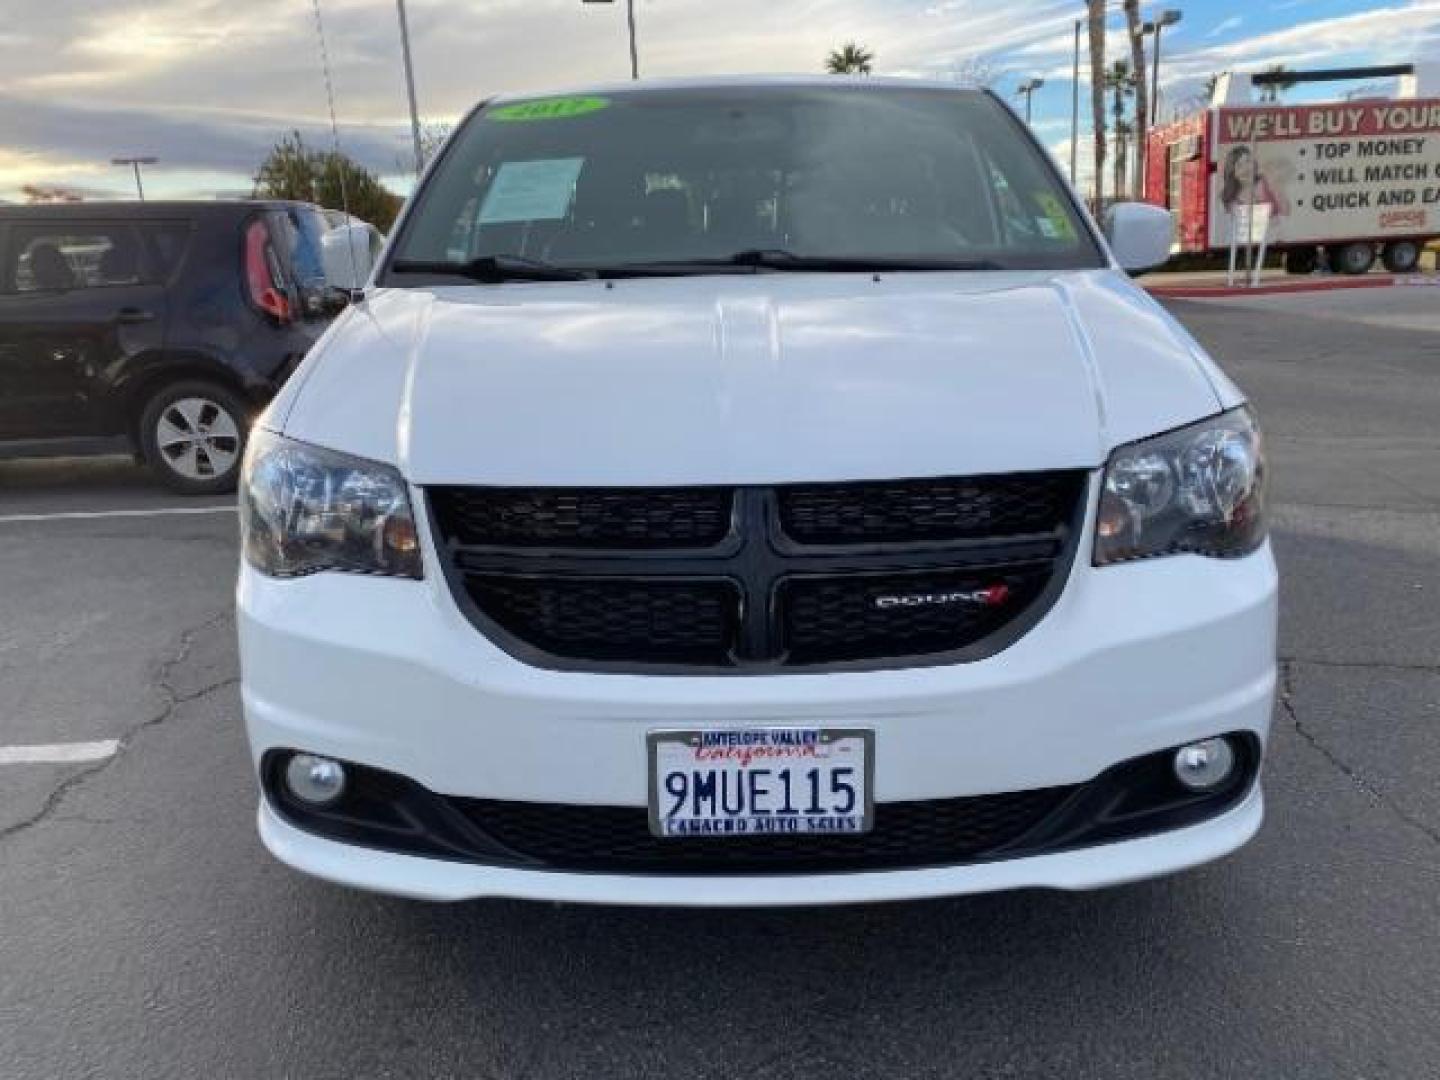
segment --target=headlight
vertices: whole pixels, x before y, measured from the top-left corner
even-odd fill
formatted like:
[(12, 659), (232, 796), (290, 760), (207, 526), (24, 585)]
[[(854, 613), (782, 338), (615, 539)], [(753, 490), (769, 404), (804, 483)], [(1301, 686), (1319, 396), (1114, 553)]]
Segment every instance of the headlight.
[(1218, 557), (1240, 556), (1256, 549), (1265, 539), (1266, 468), (1260, 431), (1249, 409), (1243, 407), (1187, 427), (1118, 448), (1107, 463), (1097, 523), (1094, 562), (1098, 565), (1164, 554), (1190, 553)]
[(329, 570), (420, 578), (422, 573), (417, 532), (404, 480), (392, 466), (302, 443), (256, 428), (251, 436), (241, 481), (240, 502), (242, 545), (245, 558), (257, 569), (275, 577), (296, 577)]

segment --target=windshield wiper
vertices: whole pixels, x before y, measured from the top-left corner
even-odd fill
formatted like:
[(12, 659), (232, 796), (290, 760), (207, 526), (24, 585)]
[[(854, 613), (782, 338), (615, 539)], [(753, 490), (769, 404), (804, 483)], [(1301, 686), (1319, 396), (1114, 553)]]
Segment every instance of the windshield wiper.
[(749, 266), (766, 269), (818, 272), (911, 271), (980, 271), (1000, 269), (999, 265), (989, 261), (899, 256), (840, 256), (802, 255), (783, 249), (766, 249), (756, 248), (739, 251), (724, 260), (734, 265)]
[(563, 267), (519, 255), (497, 254), (477, 257), (466, 262), (456, 262), (440, 260), (398, 259), (391, 263), (389, 270), (396, 273), (415, 273), (444, 274), (462, 276), (484, 283), (498, 283), (506, 281), (572, 281), (592, 279), (596, 276), (594, 271)]
[(393, 272), (463, 276), (486, 284), (508, 281), (575, 281), (591, 279), (682, 275), (723, 271), (738, 272), (767, 270), (785, 272), (823, 272), (982, 271), (1002, 269), (991, 261), (899, 256), (849, 256), (803, 255), (783, 249), (744, 249), (728, 256), (668, 259), (588, 268), (564, 267), (520, 255), (500, 254), (481, 256), (465, 262), (397, 258), (388, 268)]
[(802, 255), (782, 249), (744, 249), (728, 256), (668, 259), (659, 261), (621, 264), (596, 268), (600, 277), (660, 276), (704, 273), (722, 270), (768, 270), (786, 272), (819, 272), (986, 271), (1003, 269), (992, 261), (915, 257)]

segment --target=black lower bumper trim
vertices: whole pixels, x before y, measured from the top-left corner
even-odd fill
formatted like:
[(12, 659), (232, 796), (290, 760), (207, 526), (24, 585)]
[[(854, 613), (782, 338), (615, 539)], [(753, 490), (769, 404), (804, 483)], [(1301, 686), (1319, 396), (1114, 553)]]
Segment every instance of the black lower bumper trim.
[(345, 793), (336, 803), (318, 808), (298, 801), (284, 786), (284, 767), (292, 751), (272, 750), (262, 760), (261, 781), (267, 799), (284, 820), (315, 835), (363, 847), (453, 861), (538, 870), (643, 874), (783, 874), (933, 868), (1052, 853), (1152, 835), (1200, 823), (1236, 806), (1253, 787), (1260, 766), (1260, 744), (1252, 734), (1229, 734), (1237, 759), (1235, 770), (1221, 786), (1207, 792), (1190, 792), (1174, 777), (1174, 747), (1123, 762), (1083, 784), (957, 798), (876, 804), (873, 831), (851, 836), (778, 836), (713, 839), (660, 839), (650, 835), (646, 808), (489, 800), (439, 795), (404, 776), (348, 762)]

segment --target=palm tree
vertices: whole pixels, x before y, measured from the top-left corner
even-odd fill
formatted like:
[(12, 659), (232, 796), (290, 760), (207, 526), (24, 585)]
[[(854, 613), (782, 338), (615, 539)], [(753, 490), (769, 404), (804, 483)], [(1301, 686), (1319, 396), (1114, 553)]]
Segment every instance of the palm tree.
[(1103, 169), (1106, 157), (1105, 72), (1105, 17), (1107, 0), (1086, 0), (1089, 42), (1092, 109), (1094, 132), (1094, 193), (1097, 211), (1103, 182)]
[(842, 48), (831, 51), (825, 61), (826, 71), (832, 75), (854, 74), (867, 75), (871, 73), (875, 54), (867, 48), (852, 41), (846, 43)]
[[(1267, 103), (1275, 103), (1279, 101), (1283, 93), (1297, 85), (1297, 79), (1281, 77), (1278, 81), (1265, 84), (1260, 88), (1259, 101)], [(1281, 76), (1285, 75), (1289, 70), (1285, 64), (1277, 63), (1264, 69), (1264, 74), (1268, 75)]]
[(1113, 93), (1113, 110), (1115, 139), (1114, 184), (1113, 194), (1117, 198), (1124, 198), (1128, 151), (1128, 139), (1135, 129), (1126, 119), (1126, 99), (1135, 94), (1135, 79), (1126, 60), (1116, 60), (1106, 72), (1104, 78), (1104, 88)]
[(1123, 192), (1125, 188), (1131, 139), (1136, 129), (1130, 120), (1125, 118), (1116, 118), (1114, 125), (1115, 150), (1114, 169), (1115, 198), (1124, 198)]
[(1139, 0), (1124, 0), (1124, 10), (1131, 49), (1131, 65), (1134, 75), (1135, 97), (1135, 140), (1140, 153), (1132, 197), (1138, 199), (1143, 198), (1144, 180), (1144, 156), (1147, 146), (1147, 137), (1149, 118), (1149, 96), (1146, 75), (1146, 59), (1139, 7)]

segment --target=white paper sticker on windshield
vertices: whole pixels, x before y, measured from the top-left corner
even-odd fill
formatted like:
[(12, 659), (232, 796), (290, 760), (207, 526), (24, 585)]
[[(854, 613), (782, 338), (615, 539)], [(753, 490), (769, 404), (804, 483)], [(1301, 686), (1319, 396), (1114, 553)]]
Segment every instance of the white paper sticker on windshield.
[(490, 186), (481, 209), (479, 220), (481, 225), (564, 218), (568, 210), (575, 185), (585, 160), (577, 157), (502, 163)]

